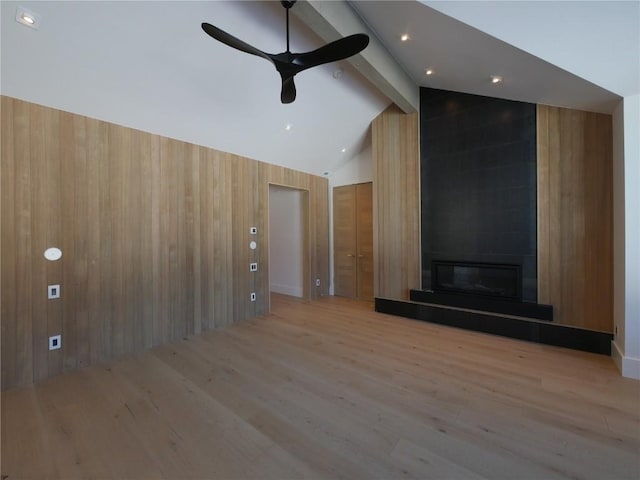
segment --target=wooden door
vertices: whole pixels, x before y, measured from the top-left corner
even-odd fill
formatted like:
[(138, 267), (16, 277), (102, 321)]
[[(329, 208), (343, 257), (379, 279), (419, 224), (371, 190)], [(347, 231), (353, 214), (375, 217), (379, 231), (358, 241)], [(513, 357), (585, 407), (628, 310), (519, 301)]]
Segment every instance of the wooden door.
[(334, 229), (334, 295), (367, 300), (373, 300), (373, 239), (372, 183), (365, 183), (333, 188)]
[(372, 183), (356, 184), (356, 232), (357, 256), (356, 260), (357, 264), (357, 289), (356, 298), (364, 300), (373, 300), (374, 294), (373, 244), (373, 212), (372, 189)]
[(357, 243), (356, 222), (356, 190), (352, 184), (347, 186), (333, 188), (333, 204), (334, 268), (334, 295), (355, 298), (357, 294), (356, 259)]

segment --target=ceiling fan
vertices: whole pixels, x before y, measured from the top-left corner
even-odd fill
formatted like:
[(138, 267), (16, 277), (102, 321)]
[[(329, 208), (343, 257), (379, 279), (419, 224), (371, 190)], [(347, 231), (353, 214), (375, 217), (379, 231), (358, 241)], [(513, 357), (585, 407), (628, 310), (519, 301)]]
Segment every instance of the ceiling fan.
[(213, 38), (229, 46), (244, 52), (261, 57), (271, 62), (280, 74), (282, 80), (281, 101), (284, 104), (292, 103), (296, 97), (296, 88), (294, 82), (294, 76), (301, 71), (320, 65), (343, 59), (356, 54), (363, 50), (369, 43), (369, 37), (365, 34), (354, 34), (332, 42), (310, 52), (304, 53), (291, 53), (289, 46), (289, 10), (297, 1), (281, 1), (282, 6), (286, 9), (286, 33), (287, 47), (286, 51), (278, 54), (270, 54), (260, 50), (208, 23), (202, 23), (203, 30)]

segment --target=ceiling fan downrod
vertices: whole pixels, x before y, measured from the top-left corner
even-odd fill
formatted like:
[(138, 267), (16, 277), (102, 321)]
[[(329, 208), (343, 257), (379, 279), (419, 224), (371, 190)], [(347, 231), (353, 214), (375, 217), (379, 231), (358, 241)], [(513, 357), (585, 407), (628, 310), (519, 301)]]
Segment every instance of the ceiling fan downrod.
[(286, 12), (286, 53), (291, 53), (290, 50), (290, 36), (289, 31), (290, 33), (289, 24), (289, 11), (292, 6), (296, 3), (296, 0), (291, 0), (293, 1), (281, 1), (282, 6), (285, 8)]

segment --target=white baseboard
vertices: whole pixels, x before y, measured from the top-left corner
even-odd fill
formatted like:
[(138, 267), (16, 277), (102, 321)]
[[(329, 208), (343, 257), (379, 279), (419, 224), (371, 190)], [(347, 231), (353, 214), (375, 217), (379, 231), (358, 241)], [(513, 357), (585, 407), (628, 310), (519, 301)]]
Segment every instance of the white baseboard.
[(303, 291), (302, 287), (296, 286), (280, 285), (274, 284), (270, 284), (270, 291), (276, 293), (297, 297), (303, 297)]
[(615, 341), (612, 341), (612, 353), (611, 355), (613, 360), (623, 377), (636, 379), (640, 380), (640, 359), (631, 357), (625, 357)]

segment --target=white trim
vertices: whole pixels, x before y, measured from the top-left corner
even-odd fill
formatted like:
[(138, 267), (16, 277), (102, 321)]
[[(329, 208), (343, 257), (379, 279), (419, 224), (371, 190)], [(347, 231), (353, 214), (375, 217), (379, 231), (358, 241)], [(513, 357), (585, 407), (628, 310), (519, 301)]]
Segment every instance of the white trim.
[(622, 373), (622, 359), (624, 355), (623, 355), (616, 342), (612, 340), (611, 345), (611, 357), (619, 371)]
[(618, 369), (623, 377), (640, 380), (640, 358), (625, 357), (616, 342), (612, 340), (612, 358)]
[(270, 291), (272, 292), (292, 296), (302, 298), (303, 296), (303, 290), (301, 287), (295, 286), (281, 285), (271, 284)]

